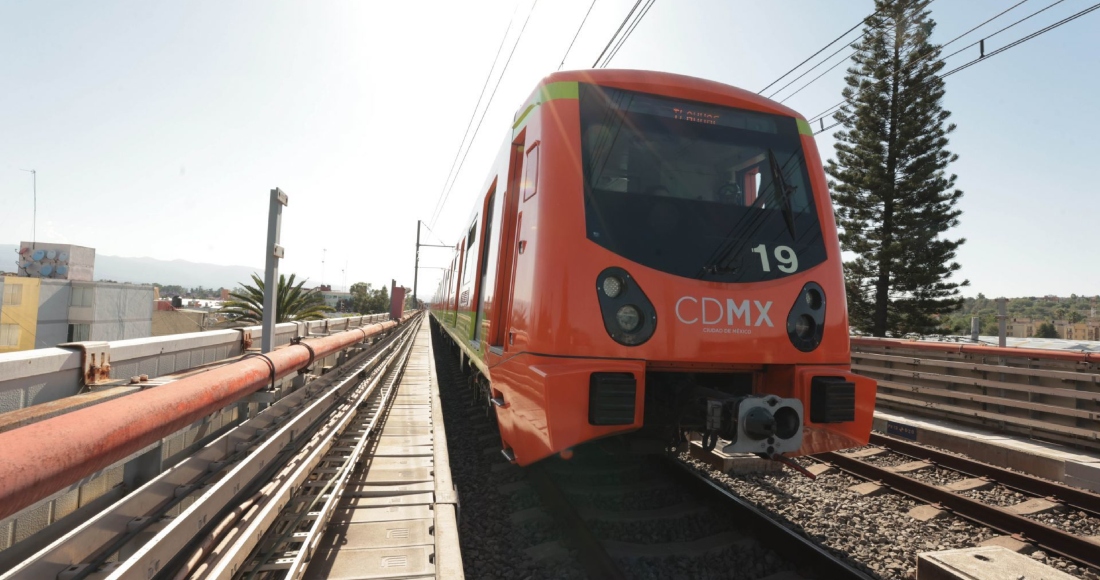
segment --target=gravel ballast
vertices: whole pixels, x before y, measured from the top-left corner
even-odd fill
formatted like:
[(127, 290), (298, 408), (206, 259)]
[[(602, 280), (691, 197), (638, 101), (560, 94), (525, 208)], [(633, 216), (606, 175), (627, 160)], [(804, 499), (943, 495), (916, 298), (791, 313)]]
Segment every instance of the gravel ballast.
[[(916, 559), (918, 553), (971, 547), (1000, 534), (947, 513), (938, 518), (922, 522), (910, 517), (907, 512), (922, 503), (886, 490), (874, 495), (862, 496), (848, 489), (864, 481), (835, 469), (813, 480), (789, 471), (779, 473), (727, 475), (712, 470), (708, 465), (683, 454), (681, 460), (737, 494), (787, 522), (834, 553), (844, 556), (850, 564), (878, 578), (907, 580), (915, 577)], [(1071, 562), (1036, 551), (1030, 556), (1077, 577), (1100, 580), (1099, 576)], [(978, 492), (1011, 506), (1026, 498), (1021, 494), (1000, 486)], [(873, 457), (875, 465), (899, 465), (906, 462), (896, 456), (885, 454)], [(947, 482), (952, 476), (925, 469), (922, 477)], [(798, 458), (798, 463), (807, 468), (817, 462), (807, 458)], [(1081, 525), (1091, 524), (1088, 518), (1077, 518)]]

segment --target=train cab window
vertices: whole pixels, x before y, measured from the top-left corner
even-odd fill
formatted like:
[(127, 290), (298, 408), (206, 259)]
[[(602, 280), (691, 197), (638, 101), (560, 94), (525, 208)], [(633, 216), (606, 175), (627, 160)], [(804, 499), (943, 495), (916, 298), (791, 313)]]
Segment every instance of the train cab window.
[(581, 141), (584, 172), (587, 236), (591, 241), (635, 262), (675, 275), (721, 282), (747, 282), (773, 279), (799, 272), (825, 261), (826, 254), (795, 118), (672, 99), (584, 84), (580, 85)]

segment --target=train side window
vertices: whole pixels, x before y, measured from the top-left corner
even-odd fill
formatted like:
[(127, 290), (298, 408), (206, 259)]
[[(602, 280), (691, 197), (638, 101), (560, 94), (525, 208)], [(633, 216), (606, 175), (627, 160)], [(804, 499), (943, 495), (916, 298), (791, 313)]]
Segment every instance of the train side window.
[(539, 148), (540, 142), (536, 141), (527, 151), (526, 156), (526, 161), (524, 165), (524, 173), (522, 181), (523, 187), (523, 200), (526, 201), (532, 197), (537, 193), (539, 166)]
[(481, 322), (485, 314), (484, 287), (487, 279), (494, 210), (494, 205), (496, 189), (496, 180), (494, 180), (484, 206), (483, 213), (484, 217), (481, 248), (480, 253), (478, 278), (475, 289), (476, 296), (473, 305), (476, 312), (474, 323), (473, 337), (475, 341), (480, 340), (481, 336)]
[[(461, 285), (464, 286), (473, 282), (474, 278), (474, 274), (473, 270), (476, 269), (476, 251), (477, 247), (474, 243), (476, 236), (478, 221), (478, 216), (475, 216), (474, 220), (470, 227), (464, 254), (463, 271)], [(474, 297), (467, 295), (469, 300)], [(473, 261), (470, 260), (473, 256)]]

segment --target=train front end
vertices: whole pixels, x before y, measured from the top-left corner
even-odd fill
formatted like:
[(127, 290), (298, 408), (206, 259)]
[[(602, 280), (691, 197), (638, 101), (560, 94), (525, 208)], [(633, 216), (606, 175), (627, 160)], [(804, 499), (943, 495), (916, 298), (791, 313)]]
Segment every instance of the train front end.
[(543, 401), (538, 427), (511, 421), (532, 442), (517, 459), (524, 464), (587, 440), (630, 431), (673, 445), (697, 434), (705, 446), (781, 459), (866, 444), (871, 425), (876, 383), (850, 372), (849, 334), (840, 251), (823, 169), (808, 123), (791, 110), (753, 94), (724, 85), (676, 75), (630, 71), (591, 71), (550, 76), (546, 83), (573, 83), (576, 98), (545, 103), (532, 130), (540, 140), (543, 158), (538, 177), (540, 203), (530, 206), (520, 242), (536, 253), (529, 276), (517, 268), (512, 328), (521, 334), (533, 376), (504, 383), (532, 385)]

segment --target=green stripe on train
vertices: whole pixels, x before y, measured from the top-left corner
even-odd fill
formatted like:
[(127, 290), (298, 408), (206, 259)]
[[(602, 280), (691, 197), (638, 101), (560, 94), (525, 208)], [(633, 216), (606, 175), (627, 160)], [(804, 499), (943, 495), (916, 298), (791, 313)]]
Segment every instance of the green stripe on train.
[(577, 82), (573, 81), (546, 83), (545, 85), (540, 85), (537, 93), (526, 106), (513, 126), (514, 133), (523, 126), (529, 114), (538, 106), (551, 100), (564, 99), (579, 99), (579, 86)]
[(812, 136), (814, 134), (809, 124), (806, 120), (797, 117), (796, 121), (798, 132), (803, 135)]

